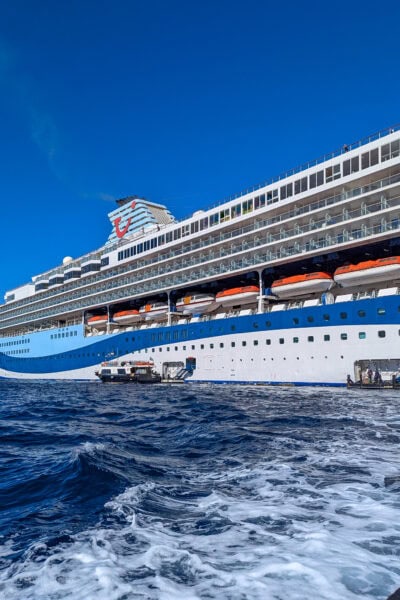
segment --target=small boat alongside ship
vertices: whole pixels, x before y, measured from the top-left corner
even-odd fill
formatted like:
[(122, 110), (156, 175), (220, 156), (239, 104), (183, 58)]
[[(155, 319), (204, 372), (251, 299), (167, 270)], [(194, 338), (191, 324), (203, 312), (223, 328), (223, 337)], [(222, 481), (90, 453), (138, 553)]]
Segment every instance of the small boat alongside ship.
[(154, 363), (150, 361), (120, 361), (114, 360), (112, 361), (107, 361), (102, 363), (100, 369), (94, 373), (103, 383), (129, 383), (152, 384), (161, 382), (161, 375), (155, 371)]
[(164, 319), (169, 311), (168, 303), (162, 302), (156, 301), (158, 302), (151, 302), (147, 303), (139, 308), (139, 315), (147, 320), (155, 319), (159, 320)]

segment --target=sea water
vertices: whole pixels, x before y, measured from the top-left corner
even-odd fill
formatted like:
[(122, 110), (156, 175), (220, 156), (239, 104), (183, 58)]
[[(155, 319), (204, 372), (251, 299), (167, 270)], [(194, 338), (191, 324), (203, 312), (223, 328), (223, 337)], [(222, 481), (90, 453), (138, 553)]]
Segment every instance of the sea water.
[(134, 600), (144, 599), (293, 600), (318, 599), (323, 600), (384, 599), (400, 585), (400, 393), (396, 391), (370, 391), (318, 388), (301, 389), (252, 386), (183, 385), (179, 386), (57, 382), (0, 382), (0, 598), (10, 600)]

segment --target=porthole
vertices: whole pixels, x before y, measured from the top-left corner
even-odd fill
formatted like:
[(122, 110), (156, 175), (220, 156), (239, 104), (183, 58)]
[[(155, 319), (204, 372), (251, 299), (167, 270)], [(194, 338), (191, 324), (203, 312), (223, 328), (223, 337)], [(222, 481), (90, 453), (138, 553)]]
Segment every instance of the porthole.
[(379, 330), (378, 333), (378, 337), (381, 338), (385, 338), (386, 336), (386, 331), (384, 330)]
[(359, 339), (366, 339), (366, 332), (359, 332), (358, 335)]
[(296, 317), (293, 318), (293, 322), (295, 325), (299, 324), (299, 319)]
[(366, 316), (366, 312), (363, 310), (359, 310), (358, 312), (358, 316), (360, 317), (364, 317)]
[(340, 314), (340, 318), (343, 319), (347, 319), (347, 313), (345, 312), (341, 312)]
[(343, 340), (347, 340), (348, 338), (347, 333), (341, 333), (340, 335), (340, 339)]
[(314, 342), (314, 336), (308, 336), (308, 342)]
[(330, 336), (329, 334), (325, 334), (324, 337), (324, 341), (330, 341)]
[(328, 314), (324, 314), (323, 316), (323, 320), (328, 321), (330, 320), (330, 315)]
[(312, 322), (314, 322), (314, 317), (310, 315), (310, 316), (307, 317), (307, 321), (311, 323)]

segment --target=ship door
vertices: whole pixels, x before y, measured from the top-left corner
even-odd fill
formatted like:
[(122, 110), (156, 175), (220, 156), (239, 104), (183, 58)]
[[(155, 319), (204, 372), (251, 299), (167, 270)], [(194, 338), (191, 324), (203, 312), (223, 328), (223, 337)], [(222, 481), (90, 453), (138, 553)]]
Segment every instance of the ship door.
[(186, 363), (185, 367), (188, 372), (193, 372), (196, 368), (196, 358), (194, 357), (187, 357), (186, 359)]

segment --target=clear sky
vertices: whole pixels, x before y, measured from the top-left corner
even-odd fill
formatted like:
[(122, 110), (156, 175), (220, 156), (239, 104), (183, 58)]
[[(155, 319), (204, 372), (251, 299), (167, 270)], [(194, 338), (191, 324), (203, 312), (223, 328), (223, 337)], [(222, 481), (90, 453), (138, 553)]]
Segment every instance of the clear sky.
[(353, 0), (326, 2), (250, 0), (67, 0), (14, 0), (0, 2), (0, 187), (1, 209), (0, 265), (0, 302), (5, 291), (60, 263), (65, 255), (77, 257), (104, 244), (110, 229), (107, 213), (115, 208), (115, 199), (136, 193), (167, 206), (178, 219), (297, 165), (400, 122), (400, 1)]

